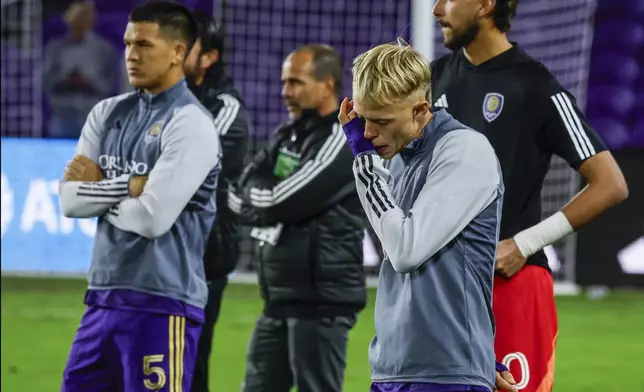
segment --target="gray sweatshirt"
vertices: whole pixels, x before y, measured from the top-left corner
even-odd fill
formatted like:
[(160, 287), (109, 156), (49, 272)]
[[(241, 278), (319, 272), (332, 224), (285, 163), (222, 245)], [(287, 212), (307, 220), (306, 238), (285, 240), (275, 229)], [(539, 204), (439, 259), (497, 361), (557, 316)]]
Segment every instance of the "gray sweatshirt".
[(358, 156), (353, 166), (359, 196), (371, 224), (383, 246), (385, 258), (380, 271), (375, 310), (376, 335), (371, 342), (369, 353), (373, 382), (404, 382), (487, 386), (492, 390), (495, 381), (494, 322), (492, 311), (492, 290), (494, 262), (500, 222), (503, 188), (501, 172), (495, 153), (485, 136), (458, 123), (444, 110), (440, 110), (423, 131), (422, 137), (412, 142), (390, 161), (384, 163), (377, 155), (370, 153)]
[[(183, 80), (163, 93), (153, 96), (139, 92), (128, 93), (101, 101), (90, 112), (78, 144), (77, 154), (85, 155), (99, 164), (107, 179), (99, 182), (61, 182), (60, 203), (66, 217), (99, 217), (89, 276), (89, 292), (85, 303), (101, 306), (133, 308), (197, 317), (207, 300), (207, 288), (202, 260), (206, 242), (216, 214), (214, 194), (220, 169), (221, 147), (212, 117), (189, 90)], [(149, 175), (142, 194), (135, 198), (129, 196), (128, 183), (131, 175)]]

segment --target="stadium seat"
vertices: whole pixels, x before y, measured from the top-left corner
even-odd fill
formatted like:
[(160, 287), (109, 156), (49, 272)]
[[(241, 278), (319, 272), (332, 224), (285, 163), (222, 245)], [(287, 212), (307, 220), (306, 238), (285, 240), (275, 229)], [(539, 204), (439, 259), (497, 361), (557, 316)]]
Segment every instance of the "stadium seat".
[(635, 124), (631, 133), (631, 139), (629, 142), (628, 147), (639, 148), (644, 148), (644, 117), (639, 122), (635, 123)]
[(128, 12), (112, 12), (100, 15), (95, 26), (95, 31), (114, 45), (115, 48), (120, 51), (124, 49), (123, 40), (123, 36), (128, 20)]
[[(618, 146), (629, 147), (642, 146), (644, 137), (644, 0), (599, 0), (596, 15), (596, 21), (589, 79), (588, 103), (586, 109), (589, 118), (609, 116), (612, 121), (621, 121), (622, 127), (602, 121), (601, 127), (593, 123), (613, 147)], [(624, 142), (623, 127), (628, 131), (629, 139)]]
[(635, 101), (632, 110), (633, 118), (636, 120), (633, 122), (640, 120), (644, 120), (644, 88), (635, 88)]
[(616, 17), (620, 18), (627, 17), (633, 17), (633, 18), (644, 15), (644, 3), (640, 0), (599, 0), (596, 15), (606, 17), (612, 18)]
[(593, 44), (596, 50), (607, 50), (611, 51), (618, 50), (634, 54), (637, 54), (644, 42), (644, 25), (635, 19), (629, 20), (614, 20), (610, 19), (604, 21), (596, 27)]
[(624, 122), (613, 118), (603, 117), (605, 118), (594, 118), (590, 120), (597, 132), (601, 134), (604, 141), (605, 141), (609, 148), (614, 149), (619, 149), (625, 147), (630, 142), (631, 134), (625, 125)]
[(622, 121), (628, 119), (635, 102), (635, 95), (630, 87), (623, 87), (609, 84), (603, 85), (598, 85), (590, 86), (588, 94), (588, 100), (587, 111), (591, 117), (598, 115), (607, 115), (621, 120)]
[(590, 72), (591, 81), (595, 82), (599, 82), (607, 84), (615, 84), (628, 87), (633, 84), (640, 74), (640, 65), (635, 57), (624, 52), (615, 52), (607, 50), (602, 50), (603, 55), (597, 58), (591, 63)]

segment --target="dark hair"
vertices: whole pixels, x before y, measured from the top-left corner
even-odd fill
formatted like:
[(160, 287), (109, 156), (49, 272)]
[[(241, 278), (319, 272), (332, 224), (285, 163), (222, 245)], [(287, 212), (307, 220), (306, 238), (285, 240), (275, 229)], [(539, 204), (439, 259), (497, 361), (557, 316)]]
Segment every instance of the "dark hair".
[(217, 50), (220, 56), (223, 56), (224, 42), (223, 30), (218, 22), (209, 14), (199, 11), (195, 11), (193, 15), (198, 27), (198, 37), (201, 42), (202, 52), (206, 53), (213, 50)]
[(493, 15), (494, 21), (495, 26), (501, 31), (505, 33), (509, 31), (511, 27), (512, 20), (516, 14), (519, 0), (497, 0)]
[(189, 53), (197, 38), (198, 31), (196, 22), (191, 12), (187, 8), (180, 4), (169, 1), (151, 1), (134, 9), (129, 16), (129, 22), (146, 22), (155, 23), (159, 25), (160, 30), (166, 37), (183, 41), (187, 47), (186, 55)]
[(318, 82), (330, 77), (335, 81), (335, 92), (339, 94), (342, 89), (344, 72), (341, 59), (337, 51), (331, 46), (324, 44), (311, 44), (300, 47), (295, 51), (299, 53), (307, 52), (312, 54), (313, 72), (313, 76)]

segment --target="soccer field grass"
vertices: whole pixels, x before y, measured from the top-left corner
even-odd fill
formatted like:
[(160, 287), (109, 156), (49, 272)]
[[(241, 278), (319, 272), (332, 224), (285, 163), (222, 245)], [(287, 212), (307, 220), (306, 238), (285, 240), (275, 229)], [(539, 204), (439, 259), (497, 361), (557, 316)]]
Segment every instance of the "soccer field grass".
[[(559, 342), (557, 353), (555, 392), (577, 392), (644, 391), (644, 292), (620, 292), (599, 300), (590, 300), (582, 296), (558, 298), (560, 327)], [(2, 277), (1, 346), (2, 392), (46, 392), (59, 390), (62, 372), (70, 344), (83, 311), (82, 301), (85, 285), (83, 280), (7, 278)], [(226, 292), (220, 322), (216, 328), (212, 366), (211, 392), (238, 392), (244, 370), (246, 344), (255, 320), (261, 309), (256, 285), (229, 285)], [(344, 391), (368, 391), (369, 375), (367, 348), (373, 333), (373, 304), (374, 292), (370, 290), (370, 303), (351, 334)]]

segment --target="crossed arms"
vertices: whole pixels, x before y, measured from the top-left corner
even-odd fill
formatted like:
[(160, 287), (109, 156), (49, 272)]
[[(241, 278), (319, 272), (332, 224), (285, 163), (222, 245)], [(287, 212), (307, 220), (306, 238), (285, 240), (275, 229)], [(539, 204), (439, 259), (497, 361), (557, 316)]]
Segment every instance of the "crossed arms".
[(166, 126), (161, 137), (161, 153), (154, 166), (146, 176), (123, 174), (113, 179), (105, 179), (98, 164), (100, 149), (100, 130), (110, 102), (106, 100), (98, 104), (89, 115), (80, 137), (75, 157), (68, 167), (59, 188), (60, 205), (65, 216), (78, 218), (103, 217), (113, 225), (122, 230), (135, 233), (147, 238), (156, 238), (168, 232), (187, 204), (202, 184), (210, 171), (220, 163), (220, 148), (218, 136), (211, 119), (194, 106), (190, 105), (181, 109)]

